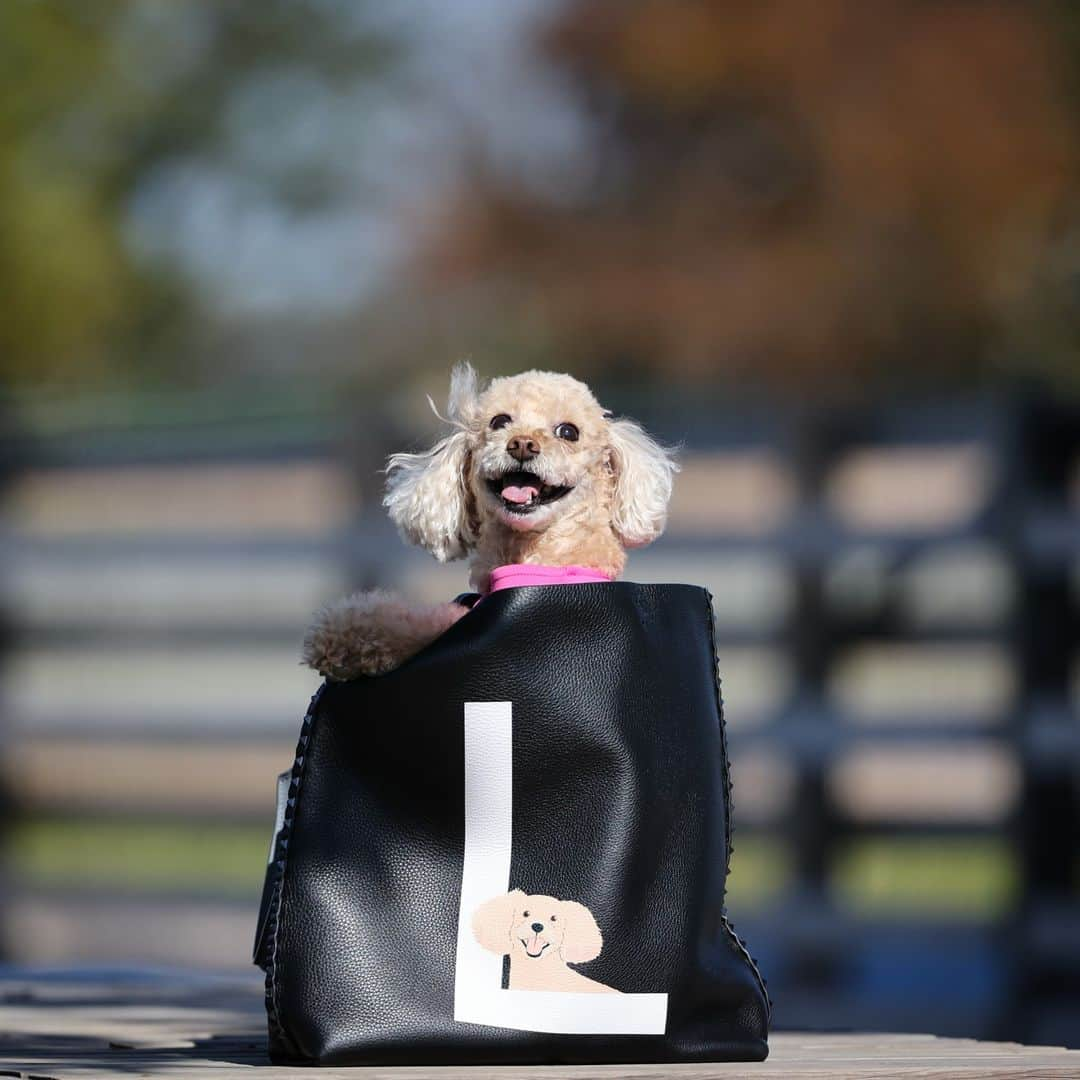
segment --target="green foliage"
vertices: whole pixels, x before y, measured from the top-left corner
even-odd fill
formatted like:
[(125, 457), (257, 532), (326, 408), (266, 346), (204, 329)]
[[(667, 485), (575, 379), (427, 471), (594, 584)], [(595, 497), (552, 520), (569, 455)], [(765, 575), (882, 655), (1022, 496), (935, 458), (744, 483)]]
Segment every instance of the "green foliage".
[[(44, 374), (67, 376), (106, 364), (102, 344), (123, 317), (123, 293), (131, 271), (117, 238), (110, 206), (100, 186), (101, 168), (90, 153), (78, 153), (69, 126), (74, 105), (87, 110), (108, 66), (108, 39), (101, 21), (80, 17), (76, 5), (15, 0), (0, 7), (0, 288), (6, 313), (0, 323), (0, 370), (11, 379), (39, 378)], [(116, 5), (99, 6), (109, 12)]]
[[(328, 84), (378, 71), (389, 52), (370, 35), (341, 33), (342, 7), (314, 0), (223, 0), (207, 4), (125, 0), (8, 0), (0, 6), (0, 288), (6, 301), (0, 325), (0, 376), (10, 384), (63, 386), (200, 381), (220, 358), (200, 348), (209, 332), (206, 313), (200, 310), (199, 283), (181, 279), (173, 267), (133, 255), (124, 237), (130, 204), (141, 183), (164, 163), (184, 159), (230, 163), (221, 123), (232, 94), (250, 77), (280, 70), (311, 71)], [(318, 176), (276, 178), (283, 198), (317, 200), (326, 188)]]

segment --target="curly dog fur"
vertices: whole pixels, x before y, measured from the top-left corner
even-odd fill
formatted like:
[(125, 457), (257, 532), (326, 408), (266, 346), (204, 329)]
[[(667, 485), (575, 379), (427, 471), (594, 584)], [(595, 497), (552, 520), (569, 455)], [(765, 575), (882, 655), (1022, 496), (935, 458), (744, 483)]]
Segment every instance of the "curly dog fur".
[[(388, 461), (385, 507), (405, 538), (444, 562), (469, 556), (471, 585), (486, 593), (491, 569), (517, 563), (586, 566), (614, 579), (623, 571), (627, 549), (648, 544), (663, 532), (676, 464), (673, 452), (653, 440), (637, 423), (606, 412), (585, 384), (565, 374), (535, 371), (495, 379), (484, 389), (470, 365), (461, 363), (452, 374), (447, 414), (452, 431), (424, 453), (394, 453)], [(458, 603), (417, 605), (380, 590), (356, 593), (318, 611), (304, 639), (304, 662), (334, 681), (389, 672), (431, 642), (466, 612)]]

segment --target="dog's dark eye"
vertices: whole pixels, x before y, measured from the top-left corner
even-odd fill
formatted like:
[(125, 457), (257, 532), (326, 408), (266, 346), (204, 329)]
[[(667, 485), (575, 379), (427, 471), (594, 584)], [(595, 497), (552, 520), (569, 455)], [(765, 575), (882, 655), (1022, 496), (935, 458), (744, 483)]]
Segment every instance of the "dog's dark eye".
[(555, 435), (561, 439), (572, 442), (577, 441), (579, 437), (579, 429), (572, 423), (564, 422), (557, 425), (554, 430)]
[(512, 418), (508, 414), (502, 413), (494, 416), (490, 422), (490, 428), (497, 430), (503, 428), (510, 423)]
[(555, 915), (551, 915), (549, 921), (552, 922), (557, 921)]
[(527, 917), (529, 916), (529, 912), (527, 910), (523, 912), (523, 917)]

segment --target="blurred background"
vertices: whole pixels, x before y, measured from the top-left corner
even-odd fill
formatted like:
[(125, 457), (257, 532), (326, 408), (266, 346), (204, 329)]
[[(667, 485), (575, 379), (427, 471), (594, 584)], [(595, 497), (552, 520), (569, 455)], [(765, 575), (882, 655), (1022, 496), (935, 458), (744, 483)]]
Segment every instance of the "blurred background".
[(735, 779), (735, 843), (729, 909), (768, 977), (778, 1027), (913, 1030), (1080, 1045), (1080, 619), (1080, 10), (1065, 2), (793, 0), (213, 0), (7, 0), (0, 8), (0, 650), (0, 951), (7, 964), (246, 966), (272, 820), (274, 774), (290, 765), (298, 725), (317, 680), (296, 662), (307, 614), (347, 588), (378, 583), (437, 599), (462, 591), (467, 573), (404, 548), (380, 510), (380, 467), (387, 451), (425, 445), (437, 429), (424, 394), (443, 399), (451, 362), (467, 356), (488, 376), (542, 365), (587, 378), (605, 404), (686, 447), (667, 535), (629, 561), (629, 579), (704, 583), (714, 593)]

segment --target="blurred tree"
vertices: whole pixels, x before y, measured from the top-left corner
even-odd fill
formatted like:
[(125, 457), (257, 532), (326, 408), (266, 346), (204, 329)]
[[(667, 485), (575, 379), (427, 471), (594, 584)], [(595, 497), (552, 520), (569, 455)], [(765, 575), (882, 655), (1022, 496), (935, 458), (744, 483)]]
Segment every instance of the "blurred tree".
[(1080, 231), (1077, 227), (1078, 108), (1068, 89), (1074, 60), (1062, 45), (1062, 8), (1042, 2), (860, 0), (581, 0), (568, 7), (541, 44), (564, 70), (597, 131), (593, 160), (552, 197), (526, 192), (479, 162), (446, 212), (424, 264), (433, 293), (471, 313), (473, 324), (531, 325), (554, 354), (599, 369), (655, 367), (699, 377), (725, 372), (734, 377), (846, 390), (876, 379), (969, 380), (1005, 366), (1041, 365), (1059, 376), (1076, 376), (1080, 335), (1075, 303), (1080, 274)]
[[(300, 217), (336, 198), (324, 151), (332, 130), (301, 149), (299, 164), (241, 158), (234, 145), (240, 123), (227, 130), (230, 106), (252, 88), (272, 113), (271, 82), (279, 73), (301, 83), (308, 74), (330, 88), (368, 77), (386, 56), (382, 41), (352, 20), (348, 4), (331, 0), (217, 0), (212, 4), (176, 4), (151, 0), (6, 0), (0, 7), (0, 289), (6, 299), (0, 325), (0, 374), (11, 384), (84, 386), (98, 384), (206, 381), (230, 366), (243, 368), (236, 327), (216, 325), (210, 309), (214, 283), (197, 280), (174, 260), (146, 250), (133, 240), (132, 206), (145, 186), (165, 167), (182, 163), (211, 176), (229, 176), (264, 216), (268, 204)], [(274, 156), (275, 131), (255, 132), (269, 159)], [(174, 244), (184, 245), (183, 224), (171, 223)]]
[[(38, 376), (44, 371), (70, 374), (77, 365), (97, 367), (105, 361), (101, 344), (122, 313), (121, 295), (128, 269), (110, 221), (104, 193), (91, 176), (75, 169), (57, 127), (63, 116), (86, 104), (86, 91), (100, 79), (108, 60), (101, 19), (78, 17), (74, 8), (15, 0), (0, 7), (0, 289), (4, 297), (4, 315), (0, 322), (0, 362), (6, 375), (18, 379)], [(115, 4), (100, 5), (102, 15), (112, 11)]]

